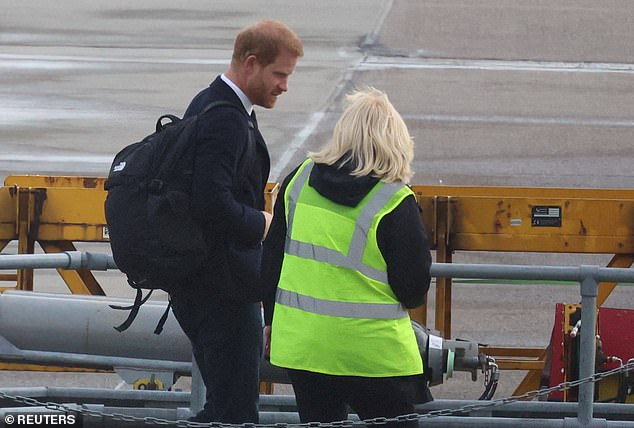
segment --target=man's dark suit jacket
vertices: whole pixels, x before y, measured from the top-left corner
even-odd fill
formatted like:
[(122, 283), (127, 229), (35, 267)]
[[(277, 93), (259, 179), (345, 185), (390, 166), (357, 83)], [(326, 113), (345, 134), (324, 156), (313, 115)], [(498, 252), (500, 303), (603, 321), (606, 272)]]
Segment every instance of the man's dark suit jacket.
[(196, 96), (185, 115), (199, 114), (211, 101), (224, 100), (240, 107), (220, 106), (198, 116), (198, 131), (195, 145), (192, 192), (192, 213), (205, 226), (210, 256), (204, 271), (197, 277), (184, 280), (179, 290), (171, 295), (172, 310), (182, 329), (191, 341), (193, 354), (206, 387), (206, 403), (199, 414), (202, 419), (235, 423), (258, 422), (259, 364), (262, 347), (261, 312), (259, 302), (259, 276), (262, 246), (261, 241), (264, 230), (264, 218), (260, 212), (264, 207), (264, 187), (268, 178), (270, 163), (267, 150), (260, 132), (255, 131), (255, 152), (244, 181), (236, 180), (238, 162), (248, 145), (248, 117), (237, 95), (218, 77), (211, 85)]
[[(210, 257), (205, 279), (201, 281), (206, 293), (238, 300), (245, 299), (258, 300), (257, 281), (253, 283), (259, 276), (262, 237), (264, 230), (264, 218), (260, 211), (264, 209), (264, 191), (270, 168), (270, 159), (264, 140), (258, 129), (253, 115), (251, 119), (255, 126), (255, 151), (255, 159), (250, 159), (245, 179), (236, 179), (239, 162), (243, 161), (247, 151), (249, 118), (239, 98), (231, 88), (218, 76), (209, 86), (196, 95), (185, 113), (185, 117), (201, 113), (210, 102), (222, 100), (235, 104), (239, 109), (227, 106), (216, 107), (205, 113), (198, 120), (199, 128), (197, 134), (192, 187), (192, 212), (195, 218), (205, 225)], [(251, 286), (253, 290), (244, 290), (244, 286)]]

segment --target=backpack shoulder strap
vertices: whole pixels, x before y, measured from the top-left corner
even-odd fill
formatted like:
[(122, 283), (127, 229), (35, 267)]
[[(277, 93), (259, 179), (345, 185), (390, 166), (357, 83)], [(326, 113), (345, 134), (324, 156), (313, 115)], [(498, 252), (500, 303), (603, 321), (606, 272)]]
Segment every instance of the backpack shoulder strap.
[(246, 119), (248, 126), (248, 139), (247, 144), (240, 156), (238, 161), (237, 176), (237, 180), (233, 185), (239, 185), (247, 179), (248, 171), (252, 169), (256, 159), (255, 123), (254, 122), (244, 109), (237, 105), (228, 101), (218, 100), (219, 101), (214, 101), (207, 105), (197, 116), (201, 116), (216, 107), (223, 106), (232, 107), (240, 111)]
[(239, 185), (240, 184), (247, 180), (248, 171), (252, 169), (256, 160), (255, 126), (250, 116), (248, 119), (248, 139), (247, 144), (242, 153), (238, 162), (237, 176)]
[[(214, 108), (222, 106), (234, 108), (240, 110), (240, 107), (233, 103), (223, 100), (218, 100), (210, 103), (198, 114), (181, 119), (176, 116), (169, 114), (163, 115), (157, 120), (156, 127), (156, 135), (165, 132), (170, 132), (168, 128), (174, 125), (181, 123), (181, 128), (176, 133), (172, 132), (171, 136), (176, 137), (171, 142), (171, 146), (168, 151), (167, 145), (163, 145), (160, 154), (155, 158), (162, 160), (157, 163), (157, 168), (154, 175), (157, 179), (162, 180), (169, 176), (176, 161), (181, 158), (191, 141), (191, 133), (186, 132), (184, 126), (191, 126), (190, 123), (195, 122), (203, 115)], [(167, 119), (167, 123), (162, 122)]]
[(142, 295), (142, 290), (138, 287), (136, 291), (135, 301), (131, 306), (127, 306), (109, 305), (112, 309), (121, 310), (130, 310), (129, 314), (125, 321), (121, 325), (113, 327), (116, 331), (122, 332), (128, 329), (138, 314), (140, 307), (151, 297), (153, 290), (150, 290), (144, 298)]
[(201, 112), (197, 114), (197, 116), (201, 116), (206, 113), (210, 110), (216, 107), (222, 106), (231, 107), (238, 109), (240, 107), (235, 104), (228, 101), (222, 100), (211, 101), (208, 105), (207, 104)]

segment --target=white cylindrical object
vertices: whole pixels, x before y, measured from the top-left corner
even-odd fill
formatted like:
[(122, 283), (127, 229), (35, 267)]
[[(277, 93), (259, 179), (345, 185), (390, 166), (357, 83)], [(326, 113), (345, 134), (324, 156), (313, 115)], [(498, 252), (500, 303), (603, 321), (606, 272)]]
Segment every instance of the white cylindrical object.
[(175, 361), (191, 361), (191, 344), (171, 313), (160, 336), (152, 333), (165, 309), (168, 302), (148, 301), (142, 306), (137, 317), (128, 330), (121, 333), (112, 328), (127, 318), (128, 311), (111, 309), (109, 305), (130, 305), (130, 300), (99, 296), (54, 294), (23, 291), (7, 291), (0, 295), (0, 334), (20, 349), (57, 352), (114, 356)]

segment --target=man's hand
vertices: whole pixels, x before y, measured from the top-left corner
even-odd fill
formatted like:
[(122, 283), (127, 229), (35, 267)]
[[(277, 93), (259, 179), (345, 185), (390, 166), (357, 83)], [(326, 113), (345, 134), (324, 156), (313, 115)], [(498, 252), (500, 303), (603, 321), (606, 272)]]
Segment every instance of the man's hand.
[(270, 354), (271, 332), (271, 327), (272, 326), (268, 325), (264, 327), (263, 333), (264, 347), (263, 345), (264, 351), (264, 357), (268, 360), (270, 360)]
[(262, 238), (262, 242), (265, 239), (268, 233), (272, 220), (273, 217), (269, 212), (265, 211), (261, 211), (264, 216), (265, 220), (265, 226), (264, 233)]

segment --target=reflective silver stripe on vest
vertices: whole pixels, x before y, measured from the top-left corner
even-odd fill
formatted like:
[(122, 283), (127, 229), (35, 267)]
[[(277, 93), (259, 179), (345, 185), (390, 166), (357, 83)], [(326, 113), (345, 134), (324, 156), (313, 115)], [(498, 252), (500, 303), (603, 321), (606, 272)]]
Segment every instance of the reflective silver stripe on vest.
[(387, 273), (380, 270), (364, 264), (360, 260), (347, 257), (335, 250), (320, 246), (294, 240), (287, 240), (285, 251), (288, 254), (297, 256), (303, 258), (327, 263), (331, 265), (350, 268), (359, 271), (368, 277), (383, 283), (387, 283)]
[(287, 254), (356, 270), (368, 277), (383, 283), (387, 284), (387, 272), (374, 268), (363, 263), (362, 260), (373, 218), (402, 186), (397, 184), (385, 183), (381, 187), (365, 205), (357, 220), (354, 233), (349, 247), (348, 254), (344, 255), (337, 251), (324, 247), (291, 239), (292, 228), (297, 200), (304, 185), (307, 181), (314, 164), (312, 160), (301, 172), (295, 181), (289, 193), (288, 222), (285, 250)]
[[(347, 256), (335, 250), (321, 246), (295, 240), (291, 238), (296, 205), (301, 191), (308, 180), (314, 164), (311, 160), (298, 175), (289, 192), (288, 221), (285, 248), (285, 252), (290, 255), (326, 263), (331, 265), (353, 269), (360, 272), (369, 278), (387, 284), (387, 272), (374, 268), (363, 263), (362, 260), (372, 222), (375, 216), (391, 198), (395, 193), (401, 189), (402, 185), (384, 183), (365, 205), (356, 222), (355, 228)], [(356, 318), (383, 318), (394, 319), (408, 316), (406, 309), (400, 303), (392, 304), (383, 304), (343, 302), (318, 299), (278, 288), (276, 302), (307, 311), (324, 315), (341, 316)]]
[(304, 295), (278, 288), (276, 295), (276, 303), (295, 308), (308, 312), (321, 315), (352, 318), (394, 319), (404, 318), (409, 315), (401, 304), (389, 304), (371, 303), (349, 302), (333, 301), (320, 299)]
[(286, 243), (290, 240), (296, 205), (298, 199), (304, 184), (308, 179), (308, 178), (314, 164), (311, 160), (302, 171), (296, 179), (290, 190), (289, 195), (289, 202), (287, 222), (287, 228)]

